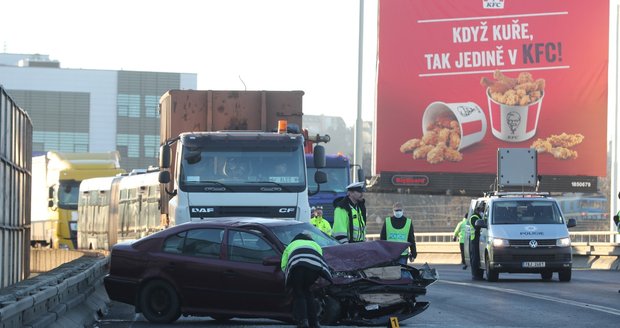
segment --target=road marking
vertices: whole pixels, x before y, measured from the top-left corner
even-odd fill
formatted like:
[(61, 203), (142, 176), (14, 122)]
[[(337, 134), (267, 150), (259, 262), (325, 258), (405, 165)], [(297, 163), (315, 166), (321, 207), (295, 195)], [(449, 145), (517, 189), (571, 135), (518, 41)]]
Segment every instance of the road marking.
[(583, 308), (607, 313), (615, 315), (620, 316), (620, 310), (608, 307), (598, 305), (559, 298), (526, 292), (511, 289), (488, 286), (479, 285), (471, 283), (459, 282), (444, 280), (439, 280), (436, 282), (472, 287), (513, 294), (527, 297), (550, 301)]

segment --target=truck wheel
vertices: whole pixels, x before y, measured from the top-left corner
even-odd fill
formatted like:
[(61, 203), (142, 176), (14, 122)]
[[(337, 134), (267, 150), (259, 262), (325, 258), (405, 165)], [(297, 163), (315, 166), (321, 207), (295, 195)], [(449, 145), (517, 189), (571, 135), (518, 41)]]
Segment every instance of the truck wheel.
[(139, 296), (139, 301), (140, 307), (144, 316), (149, 322), (158, 323), (170, 323), (176, 321), (181, 315), (179, 298), (173, 287), (168, 283), (161, 280), (154, 280), (147, 283), (142, 289)]
[(552, 279), (553, 272), (547, 271), (543, 272), (541, 272), (541, 276), (542, 280), (543, 280), (547, 281)]
[(559, 271), (559, 280), (562, 282), (569, 282), (571, 279), (572, 274), (572, 270), (570, 269), (564, 269), (566, 270)]
[(485, 257), (486, 269), (486, 275), (487, 281), (492, 282), (497, 282), (499, 277), (499, 273), (498, 271), (491, 268), (490, 266), (490, 262), (488, 256)]

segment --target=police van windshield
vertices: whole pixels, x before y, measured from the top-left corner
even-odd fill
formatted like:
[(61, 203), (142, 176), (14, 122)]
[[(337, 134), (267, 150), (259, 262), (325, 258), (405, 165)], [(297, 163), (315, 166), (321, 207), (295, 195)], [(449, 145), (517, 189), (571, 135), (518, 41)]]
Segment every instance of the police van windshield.
[(556, 203), (552, 201), (534, 200), (508, 200), (504, 201), (497, 201), (493, 203), (492, 214), (492, 224), (563, 224), (564, 222), (559, 209)]

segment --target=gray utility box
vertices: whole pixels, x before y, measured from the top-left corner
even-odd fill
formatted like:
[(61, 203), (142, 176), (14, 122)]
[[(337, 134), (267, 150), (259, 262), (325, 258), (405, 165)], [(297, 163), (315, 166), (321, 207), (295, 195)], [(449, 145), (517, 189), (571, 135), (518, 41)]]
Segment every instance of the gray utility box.
[(532, 148), (498, 148), (497, 171), (498, 185), (498, 189), (501, 190), (507, 187), (536, 187), (537, 181), (537, 151)]

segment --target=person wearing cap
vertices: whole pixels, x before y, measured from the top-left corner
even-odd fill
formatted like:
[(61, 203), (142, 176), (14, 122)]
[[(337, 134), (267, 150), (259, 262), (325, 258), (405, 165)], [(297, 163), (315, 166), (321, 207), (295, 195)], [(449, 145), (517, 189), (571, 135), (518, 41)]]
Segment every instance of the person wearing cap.
[(311, 208), (311, 221), (312, 223), (312, 219), (316, 217), (316, 208), (317, 207), (313, 206)]
[[(403, 207), (401, 203), (397, 202), (393, 204), (393, 216), (386, 218), (380, 234), (380, 239), (383, 240), (398, 242), (409, 242), (410, 244), (409, 248), (404, 250), (399, 261), (400, 263), (405, 265), (407, 264), (407, 260), (414, 261), (417, 256), (417, 251), (412, 220), (403, 215), (404, 213)], [(403, 274), (410, 276), (409, 271), (403, 271)]]
[(323, 210), (322, 206), (317, 206), (315, 210), (313, 218), (311, 218), (310, 223), (312, 224), (323, 232), (328, 235), (332, 235), (332, 228), (329, 222), (323, 216)]
[(461, 258), (462, 269), (464, 270), (467, 269), (467, 265), (465, 261), (464, 253), (464, 249), (465, 233), (468, 222), (467, 218), (467, 214), (466, 212), (463, 218), (463, 219), (459, 222), (454, 230), (453, 235), (453, 241), (457, 241), (458, 238), (459, 243)]
[(366, 227), (366, 210), (363, 192), (364, 192), (364, 182), (356, 182), (347, 186), (347, 196), (335, 199), (334, 202), (334, 223), (332, 231), (332, 236), (341, 243), (360, 242), (365, 241)]
[(332, 283), (331, 271), (323, 258), (323, 251), (319, 244), (314, 241), (308, 232), (303, 232), (296, 235), (291, 242), (286, 247), (282, 255), (281, 262), (281, 268), (285, 276), (285, 288), (292, 288), (293, 296), (293, 318), (297, 323), (297, 327), (302, 328), (320, 328), (317, 308), (313, 294), (310, 287), (321, 277)]

